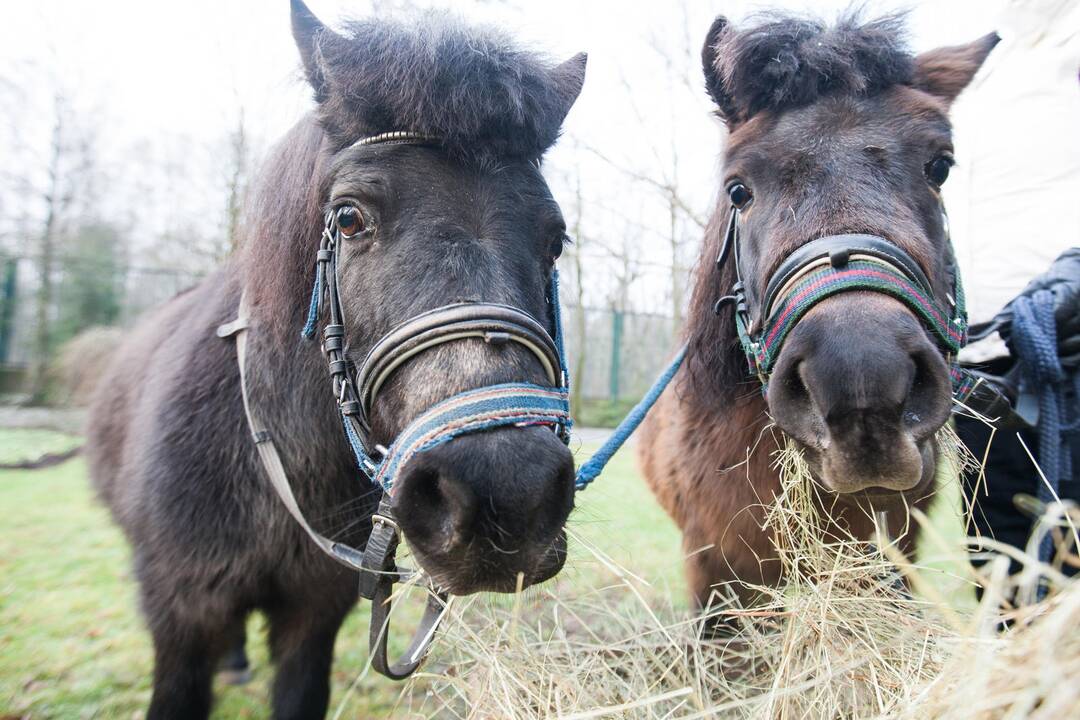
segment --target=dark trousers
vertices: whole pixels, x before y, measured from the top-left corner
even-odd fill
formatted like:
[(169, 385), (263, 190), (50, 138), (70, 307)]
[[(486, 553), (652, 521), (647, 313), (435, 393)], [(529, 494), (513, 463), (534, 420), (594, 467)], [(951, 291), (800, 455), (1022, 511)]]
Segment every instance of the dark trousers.
[[(1015, 431), (997, 431), (990, 443), (991, 429), (982, 421), (957, 415), (955, 419), (958, 436), (979, 460), (986, 458), (983, 478), (980, 484), (978, 472), (965, 475), (962, 485), (967, 509), (971, 514), (973, 526), (981, 534), (1024, 550), (1036, 520), (1021, 512), (1013, 502), (1014, 496), (1021, 493), (1035, 496), (1042, 481), (1037, 470), (1018, 439)], [(1076, 477), (1080, 462), (1080, 442), (1074, 441), (1072, 445), (1073, 478), (1061, 478), (1059, 497), (1080, 503), (1080, 480)], [(1021, 431), (1023, 441), (1034, 456), (1038, 458), (1038, 437), (1033, 431)], [(1076, 569), (1064, 568), (1068, 574), (1075, 574)]]

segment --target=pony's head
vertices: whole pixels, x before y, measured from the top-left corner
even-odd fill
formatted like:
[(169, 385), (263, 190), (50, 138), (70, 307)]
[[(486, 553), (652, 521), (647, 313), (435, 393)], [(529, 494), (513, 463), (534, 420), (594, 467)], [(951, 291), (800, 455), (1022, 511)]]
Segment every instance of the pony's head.
[[(846, 17), (833, 26), (787, 17), (771, 17), (740, 31), (720, 16), (710, 29), (702, 53), (706, 87), (729, 131), (722, 167), (723, 190), (696, 279), (689, 369), (711, 390), (707, 402), (727, 403), (749, 389), (747, 367), (730, 313), (713, 316), (712, 303), (735, 283), (736, 262), (712, 266), (732, 214), (738, 209), (739, 261), (751, 327), (762, 328), (766, 286), (785, 260), (814, 239), (843, 234), (875, 235), (905, 253), (926, 277), (932, 297), (944, 308), (952, 301), (952, 261), (940, 193), (954, 160), (948, 110), (997, 42), (996, 35), (914, 56), (906, 49), (901, 18), (890, 17), (863, 24)], [(910, 306), (882, 292), (853, 291), (836, 294), (813, 305), (791, 330), (776, 356), (766, 392), (769, 409), (778, 426), (803, 448), (820, 482), (835, 492), (878, 495), (925, 489), (933, 478), (936, 463), (934, 437), (952, 408), (950, 374), (944, 354)]]
[[(554, 335), (552, 309), (545, 294), (566, 236), (564, 220), (539, 169), (542, 155), (558, 137), (560, 125), (583, 87), (585, 55), (555, 65), (516, 46), (498, 31), (466, 26), (446, 14), (427, 14), (412, 23), (375, 19), (352, 23), (340, 34), (323, 25), (300, 0), (292, 0), (292, 31), (317, 103), (316, 122), (294, 132), (285, 143), (314, 148), (307, 166), (286, 155), (279, 173), (309, 185), (292, 228), (264, 228), (264, 235), (282, 235), (295, 259), (274, 271), (269, 250), (258, 261), (264, 284), (287, 282), (274, 276), (297, 273), (286, 292), (293, 299), (288, 334), (302, 326), (319, 237), (328, 212), (341, 236), (337, 249), (337, 287), (344, 321), (345, 358), (357, 367), (377, 340), (401, 322), (451, 303), (500, 303), (526, 312)], [(393, 500), (395, 517), (421, 565), (440, 587), (457, 595), (485, 589), (513, 590), (521, 575), (526, 586), (546, 579), (560, 570), (565, 556), (564, 523), (573, 505), (573, 463), (570, 453), (549, 426), (497, 428), (466, 435), (413, 456), (396, 479)], [(388, 371), (369, 413), (371, 444), (388, 445), (414, 418), (446, 398), (476, 388), (515, 381), (550, 386), (551, 378), (536, 355), (516, 343), (470, 338), (445, 343), (414, 355)], [(410, 141), (357, 144), (358, 140), (392, 132), (410, 133)], [(262, 207), (289, 202), (264, 191)], [(269, 209), (266, 219), (283, 218)]]

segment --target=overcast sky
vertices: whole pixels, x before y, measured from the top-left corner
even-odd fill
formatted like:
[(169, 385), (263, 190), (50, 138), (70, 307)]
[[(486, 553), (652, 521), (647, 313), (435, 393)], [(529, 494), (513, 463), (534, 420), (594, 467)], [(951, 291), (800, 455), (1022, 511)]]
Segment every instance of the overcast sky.
[[(300, 80), (296, 52), (290, 35), (288, 0), (191, 0), (185, 3), (156, 0), (37, 0), (8, 4), (0, 30), (0, 57), (5, 63), (31, 59), (54, 67), (87, 95), (99, 96), (108, 119), (141, 134), (160, 130), (211, 136), (229, 124), (238, 98), (250, 109), (254, 129), (265, 135), (278, 135), (309, 107), (307, 89)], [(650, 40), (668, 34), (673, 41), (683, 32), (681, 12), (676, 3), (603, 0), (560, 0), (489, 2), (439, 0), (418, 4), (450, 7), (467, 17), (498, 23), (528, 42), (561, 58), (585, 49), (590, 55), (587, 85), (580, 105), (569, 120), (568, 130), (586, 135), (606, 136), (612, 95), (621, 96), (620, 73), (651, 90)], [(869, 13), (910, 7), (913, 42), (917, 50), (969, 40), (989, 30), (1001, 0), (937, 0), (933, 2), (868, 2)], [(847, 1), (754, 3), (743, 0), (685, 2), (692, 44), (696, 51), (712, 18), (721, 12), (736, 20), (760, 8), (781, 7), (830, 16)], [(347, 0), (309, 0), (312, 10), (329, 24), (371, 12), (370, 2)], [(709, 110), (702, 95), (700, 111)]]
[[(58, 77), (75, 93), (79, 112), (91, 113), (100, 127), (98, 152), (119, 157), (163, 138), (179, 138), (195, 147), (213, 147), (234, 124), (240, 106), (260, 148), (270, 143), (311, 107), (310, 94), (302, 79), (290, 32), (288, 0), (193, 0), (185, 3), (153, 0), (40, 0), (7, 4), (0, 28), (0, 77)], [(557, 197), (565, 201), (571, 178), (579, 175), (592, 212), (585, 222), (600, 234), (624, 234), (637, 227), (642, 264), (659, 267), (667, 261), (662, 249), (651, 246), (650, 237), (667, 225), (647, 187), (625, 189), (625, 182), (588, 147), (626, 167), (648, 174), (658, 172), (677, 153), (679, 182), (692, 204), (704, 214), (715, 191), (715, 164), (723, 133), (702, 90), (697, 57), (704, 34), (715, 14), (724, 13), (737, 22), (752, 11), (777, 6), (831, 17), (848, 2), (800, 2), (690, 1), (685, 3), (572, 0), (481, 2), (439, 0), (417, 4), (447, 6), (469, 18), (496, 23), (559, 59), (585, 49), (590, 57), (582, 98), (567, 119), (565, 141), (549, 158), (548, 166)], [(917, 50), (967, 41), (989, 31), (1002, 0), (948, 0), (904, 2), (867, 2), (868, 14), (910, 7), (913, 46)], [(310, 0), (309, 5), (328, 24), (372, 12), (371, 3), (345, 0)], [(25, 143), (47, 142), (47, 122), (37, 132), (22, 136)], [(640, 293), (654, 292), (656, 287), (645, 282)], [(23, 112), (34, 114), (32, 97)], [(208, 202), (203, 194), (186, 202)]]

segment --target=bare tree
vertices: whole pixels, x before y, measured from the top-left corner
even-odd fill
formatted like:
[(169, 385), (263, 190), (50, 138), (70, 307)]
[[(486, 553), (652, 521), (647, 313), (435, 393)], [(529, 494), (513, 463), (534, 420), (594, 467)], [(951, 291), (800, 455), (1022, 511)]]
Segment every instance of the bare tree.
[(228, 253), (234, 253), (238, 248), (239, 239), (238, 234), (242, 206), (247, 187), (251, 162), (251, 144), (245, 122), (245, 111), (243, 105), (239, 105), (236, 124), (228, 137), (228, 163), (226, 169), (225, 247)]
[(67, 215), (90, 170), (92, 141), (89, 134), (76, 127), (69, 97), (58, 84), (53, 96), (51, 137), (46, 161), (44, 186), (40, 190), (40, 199), (43, 205), (43, 221), (37, 237), (35, 258), (38, 272), (38, 285), (35, 303), (35, 326), (30, 385), (30, 403), (40, 403), (45, 399), (47, 374), (52, 347), (52, 312), (55, 298), (54, 274), (56, 267), (59, 237), (58, 228)]
[[(625, 155), (606, 151), (594, 146), (586, 146), (586, 150), (632, 183), (641, 187), (653, 196), (657, 213), (664, 220), (652, 223), (653, 232), (660, 233), (666, 252), (666, 267), (670, 292), (670, 314), (673, 318), (676, 331), (682, 322), (689, 277), (690, 248), (697, 243), (707, 224), (707, 216), (703, 211), (704, 201), (699, 196), (700, 184), (687, 182), (684, 167), (686, 118), (704, 109), (701, 73), (688, 5), (685, 1), (672, 4), (673, 27), (654, 32), (646, 39), (664, 82), (658, 90), (667, 96), (659, 101), (654, 93), (642, 92), (639, 82), (632, 83), (625, 75), (621, 80), (629, 110), (623, 121), (636, 125), (635, 142)], [(640, 98), (648, 98), (647, 105), (639, 104)], [(661, 115), (666, 110), (668, 117)]]
[(574, 187), (573, 204), (570, 208), (572, 215), (569, 230), (573, 242), (566, 250), (572, 271), (573, 283), (572, 323), (573, 335), (576, 340), (570, 399), (572, 417), (580, 417), (585, 384), (584, 379), (588, 349), (586, 341), (587, 327), (583, 254), (588, 244), (587, 235), (583, 221), (584, 202), (580, 177), (580, 168), (575, 168), (573, 183)]

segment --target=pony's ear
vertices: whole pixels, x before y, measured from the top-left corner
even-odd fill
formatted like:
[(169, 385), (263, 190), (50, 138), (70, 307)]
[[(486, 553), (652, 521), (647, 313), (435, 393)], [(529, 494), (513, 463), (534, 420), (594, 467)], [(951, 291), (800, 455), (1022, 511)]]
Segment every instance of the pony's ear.
[(580, 94), (584, 83), (587, 60), (587, 54), (582, 52), (561, 63), (551, 70), (550, 75), (559, 95), (561, 106), (554, 109), (560, 123), (566, 116)]
[(318, 47), (320, 35), (331, 32), (314, 14), (302, 0), (290, 0), (292, 33), (301, 57), (307, 79), (314, 90), (317, 100), (321, 101), (325, 95), (326, 85), (326, 77), (319, 56)]
[(969, 84), (992, 50), (1001, 39), (996, 33), (992, 32), (968, 44), (938, 48), (918, 55), (915, 60), (915, 69), (912, 85), (946, 101), (950, 105), (965, 87)]
[(725, 16), (720, 15), (715, 18), (708, 31), (701, 53), (706, 89), (717, 106), (719, 115), (730, 126), (735, 124), (738, 120), (738, 113), (734, 102), (726, 87), (720, 63), (720, 55), (719, 48), (726, 34), (736, 32)]

